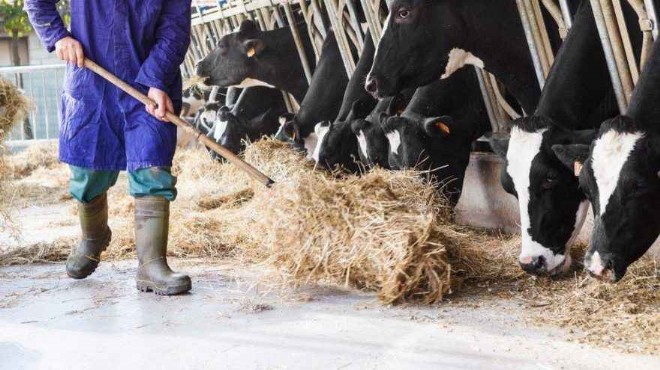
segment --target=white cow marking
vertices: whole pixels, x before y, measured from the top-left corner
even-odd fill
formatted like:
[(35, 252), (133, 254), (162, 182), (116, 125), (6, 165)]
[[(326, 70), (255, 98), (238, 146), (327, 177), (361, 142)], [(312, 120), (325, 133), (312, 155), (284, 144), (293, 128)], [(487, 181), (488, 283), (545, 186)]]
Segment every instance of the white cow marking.
[(213, 122), (216, 120), (217, 112), (214, 110), (206, 110), (200, 114), (199, 118), (200, 122), (207, 130), (211, 130)]
[(227, 126), (227, 121), (223, 121), (217, 120), (213, 130), (213, 137), (216, 142), (218, 142), (223, 136), (226, 130)]
[(636, 144), (643, 136), (641, 132), (629, 133), (621, 133), (611, 130), (604, 134), (595, 142), (592, 157), (592, 167), (599, 194), (599, 208), (598, 212), (601, 217), (604, 214), (610, 199), (616, 188), (622, 168), (627, 161)]
[(232, 87), (243, 88), (262, 86), (273, 88), (275, 88), (275, 86), (259, 80), (250, 78), (245, 78), (241, 83), (237, 85), (233, 85)]
[(566, 254), (568, 254), (570, 246), (572, 246), (574, 242), (577, 238), (586, 218), (588, 211), (590, 203), (587, 199), (586, 201), (581, 202), (578, 209), (576, 213), (576, 218), (573, 232), (570, 238), (566, 244), (567, 251)]
[(457, 48), (455, 48), (450, 51), (447, 63), (444, 74), (440, 77), (443, 79), (450, 77), (452, 74), (466, 65), (473, 65), (479, 68), (484, 69), (484, 61), (474, 55), (470, 52)]
[(314, 150), (317, 146), (318, 141), (318, 137), (316, 133), (311, 133), (311, 134), (303, 139), (307, 155), (306, 154), (306, 159), (310, 160), (314, 160), (313, 155)]
[(363, 130), (360, 130), (359, 135), (357, 135), (359, 146), (365, 159), (369, 159), (367, 142), (366, 137)]
[(530, 175), (533, 159), (537, 156), (540, 151), (543, 140), (543, 134), (548, 129), (543, 129), (532, 133), (524, 131), (518, 127), (514, 127), (511, 132), (511, 136), (507, 156), (507, 171), (513, 181), (518, 197), (521, 221), (522, 247), (519, 261), (524, 264), (528, 264), (536, 257), (543, 256), (546, 262), (547, 271), (552, 271), (558, 266), (565, 263), (566, 259), (565, 255), (560, 254), (556, 255), (548, 248), (533, 240), (529, 232), (531, 225), (531, 220), (529, 212), (529, 206), (530, 196), (529, 192), (530, 182)]
[(401, 138), (400, 133), (396, 130), (389, 132), (386, 135), (390, 145), (390, 149), (392, 153), (397, 155), (399, 154), (399, 150), (401, 143)]
[(317, 163), (319, 162), (320, 152), (324, 142), (325, 137), (329, 131), (330, 127), (321, 123), (320, 123), (315, 126), (315, 131), (317, 138), (317, 142), (314, 148), (313, 154), (312, 155), (312, 159)]
[(589, 266), (587, 266), (588, 270), (594, 274), (598, 276), (600, 276), (605, 268), (601, 257), (598, 251), (596, 251), (591, 257)]

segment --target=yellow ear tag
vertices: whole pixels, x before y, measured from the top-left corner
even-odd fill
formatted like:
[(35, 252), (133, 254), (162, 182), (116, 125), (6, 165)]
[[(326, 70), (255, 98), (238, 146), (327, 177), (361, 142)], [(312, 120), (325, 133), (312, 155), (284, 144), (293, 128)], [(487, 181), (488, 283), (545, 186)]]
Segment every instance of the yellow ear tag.
[(296, 139), (296, 134), (295, 130), (292, 134), (292, 140), (295, 141)]
[(580, 161), (575, 161), (574, 164), (574, 172), (576, 177), (578, 177), (579, 176), (581, 172), (583, 167), (583, 163), (579, 162)]
[(448, 135), (450, 134), (450, 129), (447, 125), (440, 121), (439, 120), (436, 124), (436, 127), (440, 129), (443, 132)]
[(247, 52), (247, 56), (251, 58), (252, 57), (256, 54), (256, 51), (254, 47), (250, 48)]

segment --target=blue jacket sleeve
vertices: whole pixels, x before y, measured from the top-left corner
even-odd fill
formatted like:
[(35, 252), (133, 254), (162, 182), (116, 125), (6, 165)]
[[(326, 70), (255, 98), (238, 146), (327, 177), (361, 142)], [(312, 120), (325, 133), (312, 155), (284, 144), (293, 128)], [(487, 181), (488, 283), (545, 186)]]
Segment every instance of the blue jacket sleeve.
[(55, 51), (55, 43), (61, 39), (70, 35), (65, 25), (56, 8), (56, 3), (60, 0), (26, 0), (24, 8), (28, 15), (30, 21), (42, 42), (49, 52)]
[(154, 87), (167, 92), (169, 87), (180, 74), (180, 66), (183, 62), (190, 43), (191, 21), (191, 0), (165, 0), (156, 29), (156, 42), (150, 51), (148, 56), (142, 65), (135, 82), (148, 87)]

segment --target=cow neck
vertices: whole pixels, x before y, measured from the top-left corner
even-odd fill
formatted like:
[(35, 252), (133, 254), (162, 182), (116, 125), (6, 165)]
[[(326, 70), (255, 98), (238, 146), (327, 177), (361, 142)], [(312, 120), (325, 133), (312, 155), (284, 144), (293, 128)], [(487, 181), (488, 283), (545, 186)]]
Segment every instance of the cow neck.
[(348, 78), (344, 69), (339, 49), (333, 32), (330, 32), (326, 38), (319, 61), (307, 93), (296, 116), (296, 120), (299, 125), (300, 133), (303, 137), (309, 136), (314, 130), (315, 125), (319, 122), (333, 120), (339, 111), (343, 96), (348, 82)]
[(660, 42), (656, 41), (654, 44), (653, 49), (644, 67), (637, 86), (634, 91), (629, 108), (626, 114), (634, 120), (636, 127), (656, 134), (660, 133), (660, 125), (657, 118), (660, 117)]
[[(282, 64), (277, 68), (256, 68), (256, 79), (270, 84), (293, 95), (298, 102), (302, 102), (309, 86), (302, 65), (299, 61), (297, 49), (289, 27), (262, 33), (262, 38), (265, 44), (268, 45), (268, 52), (257, 58), (262, 66)], [(308, 50), (312, 49), (310, 39), (306, 32), (302, 32), (301, 35), (305, 49), (306, 54), (309, 54)], [(314, 66), (315, 56), (308, 56), (308, 60), (312, 69)]]
[(521, 104), (525, 112), (531, 113), (535, 111), (540, 97), (540, 89), (520, 18), (514, 1), (499, 1), (466, 0), (455, 3), (457, 8), (466, 24), (468, 34), (460, 48), (470, 52), (483, 61), (486, 70), (498, 78)]
[(597, 127), (605, 120), (614, 116), (618, 113), (616, 102), (606, 63), (589, 1), (583, 1), (574, 19), (573, 27), (561, 47), (553, 65), (543, 90), (537, 110), (535, 114), (549, 118), (556, 124), (569, 129), (583, 129)]
[(361, 54), (355, 70), (349, 81), (343, 97), (342, 104), (339, 112), (335, 121), (341, 121), (345, 120), (349, 113), (354, 102), (358, 100), (368, 101), (371, 105), (372, 110), (377, 103), (377, 100), (372, 97), (364, 88), (364, 83), (374, 61), (375, 49), (372, 37), (367, 33), (363, 50)]

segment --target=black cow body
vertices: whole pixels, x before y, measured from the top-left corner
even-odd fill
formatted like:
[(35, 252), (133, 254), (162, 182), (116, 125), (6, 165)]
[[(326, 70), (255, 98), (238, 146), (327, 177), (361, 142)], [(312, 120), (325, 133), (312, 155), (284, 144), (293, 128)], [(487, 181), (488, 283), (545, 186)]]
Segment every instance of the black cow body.
[(650, 59), (645, 66), (626, 115), (609, 120), (602, 125), (592, 145), (555, 145), (553, 150), (579, 179), (580, 187), (591, 202), (595, 218), (591, 242), (585, 258), (585, 267), (593, 276), (610, 281), (617, 281), (625, 275), (627, 268), (647, 251), (660, 234), (660, 103), (660, 44), (656, 40)]
[(338, 114), (342, 103), (342, 99), (348, 83), (348, 78), (342, 60), (341, 54), (337, 44), (334, 32), (330, 32), (325, 39), (320, 57), (309, 88), (301, 104), (300, 109), (296, 114), (286, 114), (281, 117), (281, 126), (276, 136), (279, 140), (290, 142), (296, 149), (305, 150), (310, 158), (317, 142), (313, 127), (320, 122), (334, 119)]
[(566, 271), (571, 266), (570, 247), (580, 231), (588, 209), (588, 203), (572, 173), (563, 166), (551, 148), (554, 144), (579, 143), (589, 143), (593, 138), (593, 131), (588, 130), (574, 136), (571, 130), (592, 129), (599, 126), (603, 120), (615, 116), (618, 110), (590, 3), (586, 0), (581, 3), (568, 36), (561, 47), (544, 88), (538, 108), (534, 115), (514, 122), (510, 139), (506, 142), (493, 142), (493, 148), (505, 158), (507, 163), (502, 175), (502, 183), (506, 191), (518, 197), (521, 217), (522, 246), (519, 262), (524, 270), (530, 273), (556, 275)]
[(418, 0), (394, 0), (387, 3), (390, 11), (376, 54), (373, 67), (365, 86), (367, 90), (378, 96), (393, 95), (406, 88), (423, 86), (450, 74), (465, 64), (474, 64), (483, 67), (497, 77), (520, 103), (525, 112), (534, 112), (539, 99), (540, 90), (515, 1), (509, 0), (438, 0), (434, 1)]
[[(278, 29), (270, 31), (260, 31), (253, 21), (244, 21), (237, 32), (226, 35), (220, 40), (216, 49), (198, 63), (196, 71), (197, 76), (205, 77), (205, 84), (224, 87), (235, 86), (239, 87), (264, 86), (275, 87), (290, 93), (295, 97), (298, 102), (302, 101), (308, 89), (308, 85), (300, 59), (292, 56), (297, 55), (296, 45), (288, 27)], [(304, 32), (300, 34), (307, 54), (307, 58), (311, 63), (315, 61), (308, 33)]]
[(425, 170), (439, 182), (439, 190), (443, 193), (453, 206), (457, 205), (462, 190), (465, 174), (469, 161), (472, 142), (481, 136), (490, 129), (490, 122), (479, 87), (476, 71), (472, 68), (463, 68), (447, 78), (418, 89), (402, 115), (387, 118), (382, 127), (389, 142), (389, 164), (394, 169), (416, 168)]

